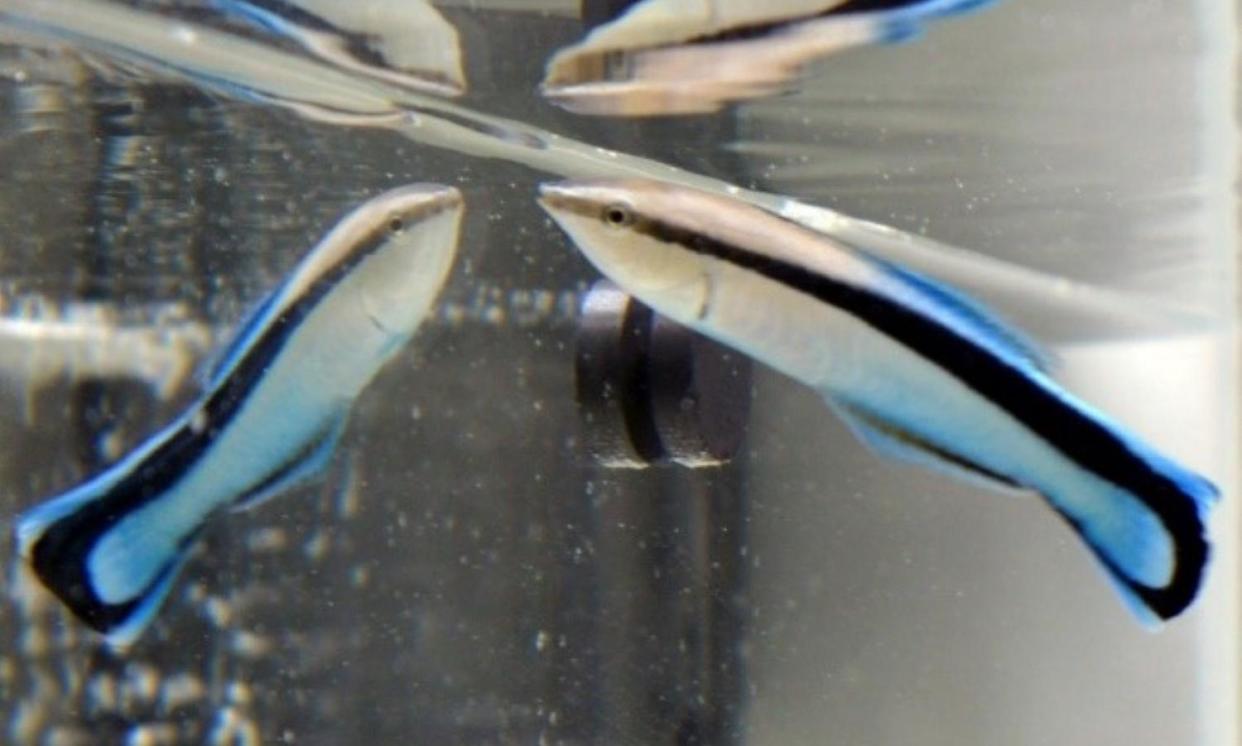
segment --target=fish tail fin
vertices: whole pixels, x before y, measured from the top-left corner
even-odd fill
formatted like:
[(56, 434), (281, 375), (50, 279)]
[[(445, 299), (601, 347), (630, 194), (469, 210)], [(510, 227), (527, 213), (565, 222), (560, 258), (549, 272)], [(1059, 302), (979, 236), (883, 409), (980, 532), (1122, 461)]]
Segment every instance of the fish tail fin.
[(1055, 472), (1033, 485), (1010, 478), (959, 452), (947, 440), (913, 432), (897, 420), (859, 405), (827, 396), (827, 400), (863, 442), (880, 455), (930, 467), (976, 482), (1007, 489), (1036, 490), (1074, 529), (1099, 560), (1129, 608), (1146, 626), (1155, 627), (1182, 612), (1196, 598), (1209, 554), (1205, 517), (1220, 495), (1212, 483), (1115, 430), (1118, 458), (1126, 458), (1125, 487), (1098, 476), (1068, 477)]
[(113, 489), (93, 489), (89, 483), (28, 511), (18, 519), (15, 531), (20, 552), (43, 585), (62, 601), (73, 614), (115, 646), (124, 648), (133, 642), (148, 625), (169, 592), (173, 581), (185, 562), (198, 530), (181, 540), (141, 516), (136, 516), (134, 522), (120, 520), (126, 513)]
[(245, 0), (211, 0), (209, 6), (223, 14), (262, 30), (281, 35), (288, 35), (291, 24), (277, 13), (266, 9)]
[(874, 13), (881, 29), (880, 40), (886, 43), (896, 43), (907, 42), (920, 36), (925, 25), (930, 21), (973, 13), (999, 1), (997, 0), (924, 0), (893, 9), (870, 11)]
[(188, 560), (189, 553), (188, 547), (179, 549), (169, 558), (164, 568), (153, 582), (149, 584), (123, 616), (118, 617), (113, 625), (100, 631), (111, 646), (122, 649), (131, 646), (150, 624), (170, 593), (173, 583)]
[(922, 20), (960, 16), (976, 12), (999, 2), (999, 0), (923, 0), (919, 2), (910, 3), (903, 7), (881, 12), (887, 12), (900, 17)]
[(1088, 501), (1079, 496), (1048, 495), (1049, 502), (1077, 531), (1099, 560), (1125, 603), (1146, 627), (1154, 628), (1185, 610), (1197, 596), (1210, 553), (1206, 527), (1207, 512), (1220, 496), (1215, 486), (1204, 478), (1157, 456), (1149, 459), (1151, 488), (1137, 493), (1104, 482), (1096, 486)]
[(84, 485), (31, 508), (18, 517), (15, 526), (15, 537), (20, 554), (28, 559), (32, 554), (33, 548), (50, 527), (66, 517), (76, 512), (97, 497)]

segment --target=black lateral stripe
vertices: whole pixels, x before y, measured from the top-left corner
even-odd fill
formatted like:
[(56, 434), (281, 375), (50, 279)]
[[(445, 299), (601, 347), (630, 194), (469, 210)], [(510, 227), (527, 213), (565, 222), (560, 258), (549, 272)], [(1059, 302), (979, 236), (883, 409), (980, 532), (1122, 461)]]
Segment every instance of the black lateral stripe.
[[(31, 552), (31, 565), (41, 579), (83, 622), (103, 633), (123, 623), (142, 599), (112, 605), (101, 600), (90, 583), (85, 560), (99, 539), (121, 519), (153, 501), (175, 485), (202, 456), (239, 411), (294, 332), (324, 297), (364, 259), (386, 243), (387, 225), (379, 226), (363, 240), (363, 245), (321, 275), (303, 296), (279, 315), (235, 367), (234, 372), (197, 406), (203, 427), (183, 426), (170, 435), (150, 456), (103, 495), (82, 505), (77, 511), (53, 523), (37, 541)], [(180, 542), (183, 549), (195, 540), (196, 532)], [(166, 574), (161, 571), (148, 587), (154, 587)]]
[[(1173, 541), (1176, 554), (1173, 575), (1166, 587), (1154, 588), (1133, 581), (1102, 554), (1098, 557), (1155, 612), (1165, 619), (1176, 615), (1194, 599), (1208, 551), (1196, 505), (1178, 484), (1135, 453), (1106, 426), (1072, 407), (1060, 396), (992, 352), (933, 319), (880, 294), (661, 221), (647, 219), (636, 222), (631, 228), (658, 240), (750, 270), (846, 312), (933, 363), (1006, 412), (1077, 465), (1133, 495), (1157, 515)], [(1061, 515), (1078, 529), (1072, 517)]]
[(756, 39), (815, 19), (866, 13), (898, 10), (922, 4), (925, 0), (848, 0), (844, 3), (824, 10), (767, 19), (757, 19), (747, 24), (735, 26), (718, 32), (707, 34), (693, 35), (679, 44), (705, 44)]
[(926, 3), (926, 0), (849, 0), (830, 9), (823, 15), (843, 15), (868, 12), (889, 11), (912, 8)]

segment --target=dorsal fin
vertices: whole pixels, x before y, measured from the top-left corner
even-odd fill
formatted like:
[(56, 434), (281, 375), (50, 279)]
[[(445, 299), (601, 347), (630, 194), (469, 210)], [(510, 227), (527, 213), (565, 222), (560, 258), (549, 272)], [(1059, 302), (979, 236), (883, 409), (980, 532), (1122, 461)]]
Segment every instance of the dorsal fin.
[(980, 341), (1042, 372), (1048, 372), (1051, 367), (1050, 357), (1037, 343), (1001, 319), (993, 312), (979, 302), (954, 289), (920, 274), (867, 254), (871, 260), (883, 267), (934, 307), (932, 311), (940, 311), (936, 315), (954, 323)]

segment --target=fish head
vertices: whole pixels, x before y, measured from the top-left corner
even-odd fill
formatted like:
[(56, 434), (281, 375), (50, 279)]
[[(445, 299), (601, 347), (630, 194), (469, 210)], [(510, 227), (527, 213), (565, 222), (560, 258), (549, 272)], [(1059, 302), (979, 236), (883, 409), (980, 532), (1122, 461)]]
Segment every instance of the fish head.
[(402, 338), (412, 332), (430, 308), (447, 276), (456, 252), (463, 209), (462, 195), (456, 188), (431, 184), (415, 184), (396, 188), (373, 198), (352, 213), (339, 229), (353, 234), (353, 240), (346, 242), (356, 262), (347, 285), (366, 319), (380, 335)]
[(677, 222), (675, 201), (658, 181), (570, 181), (541, 185), (539, 204), (572, 239), (579, 249), (602, 273), (628, 293), (665, 315), (682, 323), (691, 323), (702, 316), (710, 299), (711, 269), (703, 257), (688, 249), (685, 242), (694, 240), (694, 235)]
[(460, 191), (454, 187), (432, 183), (414, 183), (395, 187), (372, 198), (364, 204), (365, 209), (373, 214), (383, 213), (389, 220), (387, 227), (392, 234), (400, 234), (410, 227), (414, 226), (424, 219), (442, 212), (460, 209), (463, 201)]
[(389, 190), (369, 200), (346, 219), (357, 223), (360, 233), (370, 233), (370, 238), (363, 242), (387, 250), (391, 247), (435, 261), (441, 255), (455, 246), (463, 210), (463, 197), (456, 188), (439, 184), (409, 184)]

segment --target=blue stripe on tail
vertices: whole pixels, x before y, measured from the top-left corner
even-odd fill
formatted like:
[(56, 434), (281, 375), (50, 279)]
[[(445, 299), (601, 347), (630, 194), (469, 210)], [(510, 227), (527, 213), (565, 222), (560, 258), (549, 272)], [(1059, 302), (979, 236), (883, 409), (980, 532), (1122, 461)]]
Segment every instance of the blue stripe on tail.
[[(898, 43), (912, 40), (920, 36), (927, 22), (964, 15), (978, 11), (1000, 0), (918, 0), (896, 7), (861, 11), (860, 13), (872, 17), (880, 29), (879, 33), (880, 41), (887, 43)], [(850, 5), (848, 4), (841, 9), (848, 13)], [(870, 3), (859, 3), (864, 7)]]

